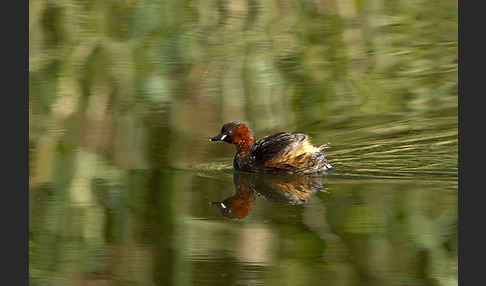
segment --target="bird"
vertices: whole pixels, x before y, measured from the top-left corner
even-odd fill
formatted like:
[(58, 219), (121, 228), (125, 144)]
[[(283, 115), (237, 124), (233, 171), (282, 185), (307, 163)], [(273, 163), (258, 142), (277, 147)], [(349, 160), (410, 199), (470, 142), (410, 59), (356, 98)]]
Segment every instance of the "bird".
[(324, 155), (323, 150), (327, 148), (327, 144), (316, 147), (311, 144), (309, 135), (298, 133), (281, 132), (264, 137), (257, 141), (253, 133), (246, 123), (239, 121), (231, 121), (223, 125), (219, 134), (210, 138), (210, 141), (222, 141), (236, 146), (236, 153), (233, 160), (233, 169), (243, 171), (261, 173), (294, 174), (301, 174), (305, 175), (326, 173), (333, 168)]

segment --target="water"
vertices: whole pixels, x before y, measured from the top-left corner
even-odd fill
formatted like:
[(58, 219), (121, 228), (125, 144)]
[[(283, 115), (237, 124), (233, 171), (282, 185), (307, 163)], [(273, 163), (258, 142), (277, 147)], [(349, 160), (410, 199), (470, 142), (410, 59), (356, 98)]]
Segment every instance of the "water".
[[(458, 118), (457, 107), (457, 3), (449, 1), (261, 1), (238, 2), (210, 1), (175, 1), (61, 2), (34, 1), (30, 3), (29, 172), (30, 176), (29, 281), (33, 285), (457, 285)], [(336, 170), (323, 177), (257, 176), (232, 172), (233, 145), (208, 141), (208, 137), (216, 135), (225, 121), (246, 121), (259, 138), (282, 130), (308, 133), (315, 145), (331, 143), (325, 154)]]

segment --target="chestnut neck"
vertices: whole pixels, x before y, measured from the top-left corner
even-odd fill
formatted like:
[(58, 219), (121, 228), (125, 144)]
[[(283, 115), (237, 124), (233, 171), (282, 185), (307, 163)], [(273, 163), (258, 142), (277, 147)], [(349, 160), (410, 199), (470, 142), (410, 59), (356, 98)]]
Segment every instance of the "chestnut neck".
[(252, 132), (246, 125), (242, 124), (235, 126), (233, 133), (234, 132), (232, 139), (232, 143), (236, 146), (238, 155), (243, 156), (241, 155), (246, 155), (253, 145), (255, 140)]
[(248, 186), (238, 186), (236, 194), (224, 201), (230, 206), (232, 211), (235, 218), (241, 219), (247, 216), (250, 212), (253, 206), (254, 198)]

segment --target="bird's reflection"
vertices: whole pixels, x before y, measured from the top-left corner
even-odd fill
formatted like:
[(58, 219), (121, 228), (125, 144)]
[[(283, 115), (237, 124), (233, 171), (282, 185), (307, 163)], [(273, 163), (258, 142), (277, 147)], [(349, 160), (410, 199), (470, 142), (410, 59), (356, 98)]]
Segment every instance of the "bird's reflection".
[(233, 179), (236, 193), (230, 197), (218, 202), (211, 203), (218, 208), (223, 216), (233, 219), (242, 219), (248, 216), (253, 206), (256, 197), (262, 197), (265, 199), (276, 203), (288, 205), (301, 205), (307, 203), (312, 194), (318, 191), (325, 191), (324, 186), (325, 177), (321, 176), (281, 176), (234, 172)]

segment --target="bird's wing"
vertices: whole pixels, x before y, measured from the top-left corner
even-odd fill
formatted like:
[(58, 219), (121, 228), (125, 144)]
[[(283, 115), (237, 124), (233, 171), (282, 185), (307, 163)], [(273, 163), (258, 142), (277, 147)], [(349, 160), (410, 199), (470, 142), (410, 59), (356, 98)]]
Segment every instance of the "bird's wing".
[(253, 154), (255, 158), (256, 163), (264, 164), (269, 161), (278, 160), (278, 158), (284, 158), (291, 153), (295, 151), (301, 147), (302, 143), (308, 139), (307, 135), (300, 133), (294, 133), (280, 132), (263, 138), (256, 142), (253, 149)]

